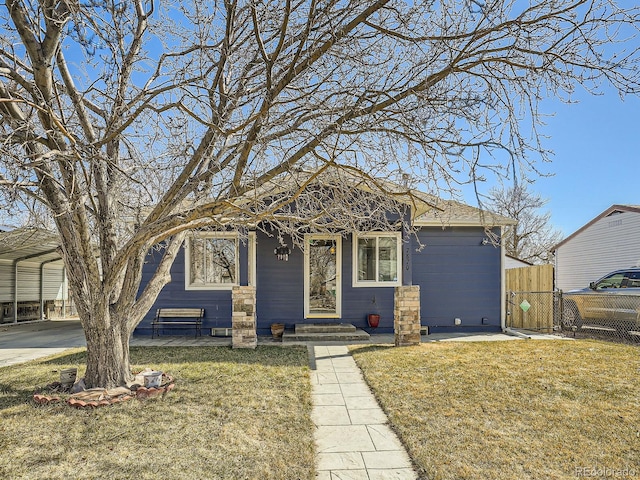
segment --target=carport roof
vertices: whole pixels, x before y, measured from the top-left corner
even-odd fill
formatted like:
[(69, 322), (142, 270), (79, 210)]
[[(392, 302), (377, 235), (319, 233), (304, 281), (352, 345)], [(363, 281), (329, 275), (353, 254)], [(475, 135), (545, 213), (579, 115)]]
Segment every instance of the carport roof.
[(43, 262), (62, 258), (58, 249), (59, 245), (59, 239), (57, 234), (44, 229), (29, 227), (7, 229), (3, 226), (0, 230), (0, 260), (6, 260), (13, 261), (19, 259), (25, 260), (33, 258), (36, 262)]

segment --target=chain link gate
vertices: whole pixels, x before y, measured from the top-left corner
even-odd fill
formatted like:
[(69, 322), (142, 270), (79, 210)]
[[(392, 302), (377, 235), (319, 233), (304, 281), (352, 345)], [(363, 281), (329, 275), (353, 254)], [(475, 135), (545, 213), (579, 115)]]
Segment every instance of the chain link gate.
[(602, 338), (623, 339), (629, 341), (640, 341), (640, 296), (614, 293), (564, 293), (560, 291), (530, 292), (522, 292), (508, 291), (507, 296), (507, 327), (549, 333), (561, 331), (575, 335)]
[(552, 291), (532, 292), (519, 292), (509, 291), (507, 294), (507, 317), (506, 326), (510, 328), (522, 329), (546, 333), (551, 333), (559, 327), (561, 320), (561, 293)]

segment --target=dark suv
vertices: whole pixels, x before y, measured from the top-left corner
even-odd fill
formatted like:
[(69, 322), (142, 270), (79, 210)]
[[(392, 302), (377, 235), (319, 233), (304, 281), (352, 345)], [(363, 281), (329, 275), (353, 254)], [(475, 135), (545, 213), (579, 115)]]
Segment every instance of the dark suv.
[(627, 334), (632, 331), (636, 332), (640, 331), (640, 267), (632, 267), (632, 268), (617, 270), (608, 274), (597, 281), (590, 284), (588, 288), (566, 292), (564, 296), (563, 315), (563, 323), (564, 327), (575, 326), (579, 328), (589, 325), (597, 328), (614, 329), (622, 333)]

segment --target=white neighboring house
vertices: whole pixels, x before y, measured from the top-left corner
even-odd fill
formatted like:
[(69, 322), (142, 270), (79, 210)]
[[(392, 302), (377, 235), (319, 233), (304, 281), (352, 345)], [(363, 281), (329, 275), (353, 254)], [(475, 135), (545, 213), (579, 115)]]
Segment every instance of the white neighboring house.
[(532, 266), (533, 264), (524, 260), (519, 259), (516, 257), (506, 254), (505, 255), (504, 264), (504, 268), (508, 270), (509, 269), (519, 268)]
[(555, 283), (558, 289), (565, 291), (587, 287), (589, 283), (596, 280), (614, 270), (640, 265), (640, 205), (613, 205), (591, 221), (553, 247), (553, 251), (555, 255)]

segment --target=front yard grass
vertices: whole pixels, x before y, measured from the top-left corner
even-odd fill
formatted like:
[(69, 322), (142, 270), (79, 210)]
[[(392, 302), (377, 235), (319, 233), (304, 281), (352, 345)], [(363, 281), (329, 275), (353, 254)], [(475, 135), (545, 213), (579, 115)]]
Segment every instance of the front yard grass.
[(58, 370), (77, 366), (81, 377), (84, 371), (85, 351), (77, 350), (27, 364), (0, 368), (0, 478), (13, 479), (116, 479), (312, 479), (314, 474), (314, 454), (310, 383), (308, 379), (308, 357), (306, 349), (260, 347), (254, 351), (216, 347), (194, 348), (131, 348), (133, 370), (149, 367), (165, 371), (175, 377), (177, 387), (163, 398), (152, 398), (145, 401), (132, 400), (124, 403), (92, 410), (77, 410), (65, 405), (38, 406), (31, 400), (34, 389), (58, 379)]
[(566, 479), (580, 477), (603, 478), (640, 476), (640, 350), (635, 346), (589, 341), (512, 341), (508, 342), (449, 342), (429, 343), (407, 348), (353, 347), (351, 352), (425, 479)]

